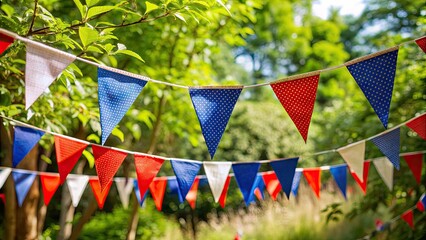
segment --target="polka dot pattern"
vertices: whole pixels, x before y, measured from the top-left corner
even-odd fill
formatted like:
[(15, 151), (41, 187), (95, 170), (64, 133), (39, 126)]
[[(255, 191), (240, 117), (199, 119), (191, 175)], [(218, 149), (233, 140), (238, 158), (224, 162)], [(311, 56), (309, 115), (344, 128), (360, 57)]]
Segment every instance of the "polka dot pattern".
[(127, 153), (122, 152), (115, 150), (94, 145), (92, 145), (92, 148), (95, 159), (95, 164), (96, 170), (101, 188), (103, 190), (111, 183), (114, 176), (123, 162), (127, 155)]
[(425, 140), (426, 140), (426, 115), (424, 115), (422, 116), (417, 118), (407, 123), (406, 125), (414, 131), (422, 138)]
[(194, 108), (201, 126), (202, 132), (206, 142), (211, 158), (213, 159), (215, 153), (218, 145), (231, 115), (235, 105), (242, 90), (242, 88), (225, 89), (218, 89), (214, 88), (208, 89), (198, 89), (190, 88), (189, 91)]
[(319, 81), (319, 74), (317, 75), (311, 76), (290, 81), (288, 81), (271, 84), (272, 89), (286, 111), (296, 126), (298, 130), (306, 143), (307, 140), (308, 132), (311, 119), (314, 107), (316, 96), (317, 89)]
[(395, 167), (395, 168), (399, 170), (400, 166), (399, 153), (400, 155), (400, 128), (396, 128), (398, 129), (392, 130), (392, 131), (382, 135), (380, 135), (376, 137), (371, 140), (379, 149), (392, 163)]
[(54, 137), (55, 141), (55, 145), (56, 157), (58, 166), (58, 170), (60, 177), (61, 185), (65, 182), (66, 178), (73, 168), (78, 161), (82, 153), (87, 146), (87, 143), (79, 142), (63, 137), (55, 135)]
[(120, 121), (138, 96), (147, 82), (146, 81), (121, 74), (101, 68), (98, 68), (98, 95), (100, 111), (100, 115), (102, 134), (102, 146), (114, 128)]
[(398, 50), (395, 50), (376, 57), (360, 62), (347, 66), (347, 68), (363, 92), (381, 121), (385, 128), (387, 129), (389, 112), (393, 88), (398, 54)]
[(422, 37), (422, 38), (416, 40), (416, 44), (421, 48), (424, 53), (426, 53), (426, 37)]

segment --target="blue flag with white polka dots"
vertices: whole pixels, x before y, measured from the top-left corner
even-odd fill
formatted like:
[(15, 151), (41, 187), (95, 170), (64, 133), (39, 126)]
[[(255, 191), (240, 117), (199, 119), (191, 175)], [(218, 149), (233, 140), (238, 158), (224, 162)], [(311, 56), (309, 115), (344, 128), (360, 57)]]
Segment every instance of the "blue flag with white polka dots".
[(243, 88), (230, 88), (226, 89), (220, 88), (190, 88), (189, 91), (194, 108), (201, 126), (202, 132), (206, 142), (211, 158), (213, 159), (217, 148), (238, 98)]
[(100, 117), (102, 133), (102, 145), (103, 145), (114, 128), (118, 124), (140, 93), (147, 82), (143, 80), (101, 68), (98, 68), (98, 95), (100, 111)]
[(180, 196), (179, 198), (180, 202), (183, 202), (190, 189), (193, 184), (196, 177), (200, 169), (202, 164), (200, 162), (171, 160), (170, 163), (171, 161), (172, 168), (176, 176), (177, 182), (179, 187), (179, 191), (178, 192)]
[(400, 129), (398, 126), (398, 128), (387, 133), (378, 136), (370, 140), (379, 148), (379, 149), (392, 163), (398, 171), (400, 168), (400, 161), (399, 157), (400, 151)]
[(385, 128), (387, 128), (388, 122), (389, 112), (393, 89), (398, 53), (398, 49), (357, 63), (348, 65), (347, 68), (370, 103)]
[(247, 206), (251, 203), (254, 195), (254, 190), (256, 189), (252, 187), (254, 186), (256, 180), (258, 171), (260, 167), (260, 163), (254, 162), (250, 162), (246, 163), (234, 163), (232, 166), (233, 171), (235, 175), (235, 178), (244, 198), (244, 200)]

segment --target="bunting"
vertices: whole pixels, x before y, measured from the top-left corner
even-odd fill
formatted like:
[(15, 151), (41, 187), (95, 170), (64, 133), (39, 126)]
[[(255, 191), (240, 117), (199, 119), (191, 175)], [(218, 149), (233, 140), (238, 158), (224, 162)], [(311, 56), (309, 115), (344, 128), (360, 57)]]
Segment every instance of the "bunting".
[(179, 191), (180, 197), (181, 195), (180, 201), (183, 202), (193, 183), (198, 172), (199, 172), (201, 165), (201, 163), (197, 162), (181, 161), (171, 160), (171, 164), (174, 172), (176, 176), (177, 184), (178, 182)]
[(8, 178), (9, 176), (12, 171), (12, 169), (10, 168), (5, 168), (0, 171), (0, 189), (1, 189)]
[(278, 195), (282, 188), (276, 175), (274, 172), (269, 172), (262, 175), (265, 185), (266, 189), (269, 194), (274, 201), (276, 201)]
[(366, 195), (367, 185), (369, 169), (370, 165), (370, 161), (365, 161), (364, 163), (363, 178), (361, 182), (360, 177), (359, 179), (358, 175), (351, 171), (351, 173), (353, 177), (358, 184), (362, 190), (364, 194), (365, 195)]
[(401, 216), (402, 219), (409, 225), (411, 229), (414, 229), (414, 223), (413, 212), (410, 208), (410, 210), (405, 211)]
[(14, 170), (13, 172), (12, 170), (12, 176), (14, 180), (15, 184), (15, 188), (19, 207), (22, 207), (24, 201), (36, 177), (36, 173)]
[(413, 174), (418, 184), (420, 184), (421, 180), (422, 170), (423, 158), (423, 154), (421, 153), (416, 154), (404, 155), (403, 157)]
[(363, 179), (363, 163), (365, 159), (365, 141), (363, 140), (364, 141), (357, 142), (341, 148), (337, 149), (338, 152), (342, 157), (348, 165), (351, 171), (352, 172), (353, 172), (360, 177), (359, 178)]
[(140, 192), (138, 183), (137, 179), (133, 179), (135, 180), (131, 181), (133, 184), (134, 189), (137, 200), (139, 204), (139, 206), (141, 206), (142, 207), (147, 195), (147, 191), (143, 196)]
[(253, 188), (257, 175), (258, 171), (260, 167), (260, 163), (252, 162), (254, 163), (234, 163), (232, 166), (235, 176), (235, 178), (240, 189), (243, 195), (245, 203), (247, 206), (251, 203), (253, 196), (254, 192), (253, 194), (254, 189)]
[[(264, 193), (263, 193), (265, 188), (265, 184), (263, 180), (262, 175), (259, 174), (258, 173), (252, 190), (253, 194), (257, 197), (259, 201), (264, 199)], [(255, 202), (254, 196), (251, 200), (251, 202)]]
[(44, 202), (45, 206), (48, 206), (50, 202), (51, 199), (55, 193), (60, 184), (60, 179), (59, 174), (48, 174), (44, 173), (40, 175), (40, 179), (42, 188)]
[(128, 178), (115, 178), (114, 181), (115, 181), (119, 196), (120, 199), (124, 209), (127, 209), (129, 205), (129, 199), (134, 187), (133, 180)]
[(187, 200), (189, 204), (192, 209), (195, 209), (196, 205), (196, 201), (198, 189), (199, 184), (200, 180), (198, 177), (196, 177), (187, 195), (186, 196), (186, 200)]
[(3, 34), (1, 32), (0, 35), (0, 55), (14, 42), (14, 38), (11, 37)]
[(150, 191), (154, 201), (156, 207), (158, 211), (161, 211), (165, 192), (167, 184), (167, 178), (165, 177), (157, 177), (159, 178), (154, 178), (149, 187)]
[(417, 204), (416, 205), (417, 209), (422, 212), (424, 212), (426, 208), (426, 194), (424, 193), (423, 193), (420, 198)]
[(89, 177), (84, 175), (79, 175), (69, 174), (66, 181), (67, 185), (69, 191), (71, 196), (72, 204), (75, 207), (77, 207), (84, 191), (89, 181)]
[(346, 64), (347, 68), (364, 94), (386, 129), (388, 125), (389, 112), (393, 89), (397, 62), (398, 48), (395, 49), (377, 56), (365, 60), (359, 61), (355, 60)]
[(310, 76), (287, 81), (270, 84), (275, 94), (286, 111), (296, 126), (298, 130), (305, 142), (307, 141), (308, 131), (314, 107), (319, 79), (320, 75), (318, 74)]
[(222, 192), (229, 173), (232, 163), (228, 162), (204, 162), (204, 170), (206, 174), (210, 188), (212, 192), (216, 203), (218, 202)]
[(426, 36), (421, 38), (420, 38), (416, 40), (415, 39), (416, 44), (420, 47), (423, 52), (426, 53)]
[(164, 161), (165, 160), (155, 157), (140, 155), (135, 154), (134, 157), (134, 162), (136, 170), (137, 176), (138, 188), (140, 192), (140, 198), (144, 198), (142, 197), (145, 196), (150, 184), (159, 171)]
[(112, 181), (108, 182), (104, 189), (101, 189), (100, 180), (95, 178), (91, 179), (89, 179), (89, 183), (91, 187), (97, 203), (99, 208), (102, 209), (103, 209), (106, 198), (109, 192), (110, 188), (112, 184)]
[(109, 70), (99, 67), (98, 70), (98, 94), (100, 113), (100, 120), (102, 132), (102, 145), (103, 145), (114, 128), (121, 120), (127, 111), (139, 95), (147, 82), (134, 76), (130, 76), (118, 73), (119, 72)]
[(56, 157), (58, 166), (58, 170), (60, 177), (60, 182), (62, 185), (65, 181), (67, 176), (72, 170), (79, 159), (81, 155), (84, 150), (88, 145), (88, 143), (75, 141), (61, 136), (55, 135), (54, 138), (55, 143)]
[(168, 185), (171, 194), (174, 194), (178, 196), (178, 199), (180, 203), (183, 203), (185, 199), (186, 198), (182, 197), (181, 191), (180, 191), (178, 182), (176, 178), (176, 177), (172, 178), (169, 178), (168, 181)]
[(298, 190), (299, 186), (302, 173), (303, 172), (297, 171), (296, 171), (293, 179), (292, 190), (293, 195), (296, 197), (298, 193)]
[(127, 155), (126, 153), (109, 148), (93, 145), (92, 144), (93, 155), (94, 153), (96, 171), (98, 176), (102, 192), (111, 182), (114, 176), (123, 162)]
[(27, 110), (38, 98), (52, 83), (61, 73), (69, 65), (76, 59), (76, 56), (64, 52), (35, 42), (26, 42), (26, 55), (25, 78), (25, 93), (26, 105), (25, 109)]
[(303, 171), (303, 173), (308, 183), (314, 192), (318, 199), (320, 198), (320, 187), (321, 173), (321, 169), (319, 168), (304, 168)]
[(242, 87), (226, 88), (215, 88), (190, 88), (189, 93), (202, 130), (203, 135), (207, 145), (211, 158), (213, 159), (217, 148), (238, 98), (242, 90)]
[(373, 138), (371, 140), (379, 149), (392, 163), (398, 171), (400, 168), (400, 163), (399, 158), (400, 150), (400, 128), (398, 128), (391, 131)]
[(285, 193), (288, 199), (290, 198), (290, 194), (292, 186), (294, 176), (296, 168), (298, 161), (299, 158), (293, 158), (289, 159), (284, 159), (276, 161), (271, 161), (270, 164), (272, 168), (277, 176), (279, 180), (283, 190)]
[(225, 208), (226, 201), (228, 189), (230, 184), (231, 177), (229, 176), (228, 176), (223, 189), (221, 195), (219, 199), (219, 203), (222, 208)]
[(16, 167), (25, 157), (33, 148), (44, 134), (44, 132), (35, 129), (17, 126), (15, 126), (14, 136), (13, 151), (13, 167)]
[(422, 138), (425, 140), (426, 140), (426, 114), (407, 122), (406, 125), (407, 126), (415, 132)]
[(386, 185), (389, 189), (391, 192), (393, 188), (393, 178), (394, 168), (392, 164), (387, 157), (383, 157), (374, 160), (373, 163), (376, 169)]
[(330, 172), (334, 179), (339, 189), (343, 195), (346, 200), (347, 198), (346, 194), (347, 182), (347, 166), (345, 165), (338, 165), (336, 166), (331, 166), (330, 168)]

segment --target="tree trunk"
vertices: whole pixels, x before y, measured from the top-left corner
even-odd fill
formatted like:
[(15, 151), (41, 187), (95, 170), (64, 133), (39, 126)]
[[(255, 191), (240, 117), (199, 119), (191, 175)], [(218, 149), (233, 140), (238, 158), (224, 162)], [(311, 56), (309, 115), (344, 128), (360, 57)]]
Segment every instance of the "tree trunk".
[(132, 197), (132, 210), (131, 217), (129, 221), (128, 231), (127, 234), (126, 239), (129, 240), (134, 240), (136, 239), (136, 235), (139, 217), (139, 203), (136, 197), (135, 192), (133, 192)]
[[(38, 217), (38, 227), (37, 225), (38, 236), (41, 236), (43, 231), (45, 221), (47, 212), (47, 207), (41, 199), (41, 197), (39, 202)], [(44, 172), (46, 171), (48, 165), (44, 160), (40, 160), (39, 167), (39, 171)], [(52, 147), (51, 149), (45, 152), (44, 155), (50, 158), (52, 153)], [(43, 198), (44, 200), (44, 195)]]
[(84, 226), (90, 219), (93, 214), (97, 209), (98, 207), (95, 199), (93, 197), (85, 210), (82, 216), (79, 221), (74, 228), (69, 239), (71, 240), (75, 240), (78, 239), (79, 235), (80, 235), (82, 230)]

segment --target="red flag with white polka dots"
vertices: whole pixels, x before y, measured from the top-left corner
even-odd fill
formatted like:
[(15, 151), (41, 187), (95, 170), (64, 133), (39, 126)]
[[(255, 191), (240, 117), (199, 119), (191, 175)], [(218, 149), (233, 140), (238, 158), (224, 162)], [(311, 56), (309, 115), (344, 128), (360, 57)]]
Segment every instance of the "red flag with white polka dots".
[(102, 192), (111, 182), (114, 176), (117, 171), (128, 154), (126, 153), (109, 148), (93, 145), (92, 148), (95, 159), (95, 165), (97, 174), (99, 178), (100, 187)]
[(314, 107), (316, 96), (317, 89), (319, 81), (319, 74), (318, 74), (289, 81), (275, 83), (271, 84), (272, 89), (294, 123), (302, 136), (305, 142), (307, 141), (308, 131)]

